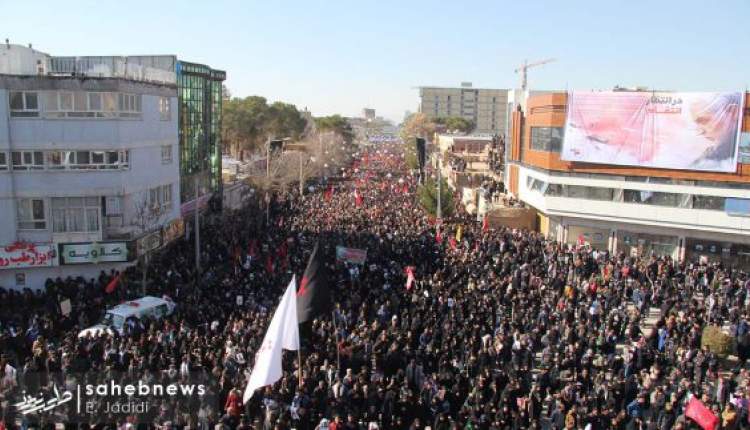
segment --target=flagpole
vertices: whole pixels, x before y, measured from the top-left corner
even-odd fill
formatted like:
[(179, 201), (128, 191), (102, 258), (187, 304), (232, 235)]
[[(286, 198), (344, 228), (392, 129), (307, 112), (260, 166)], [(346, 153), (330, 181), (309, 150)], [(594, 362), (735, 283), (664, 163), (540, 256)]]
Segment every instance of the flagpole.
[(302, 362), (301, 345), (300, 346), (297, 351), (298, 353), (298, 386), (302, 388), (303, 382), (303, 378), (302, 374), (303, 370), (302, 366)]
[(341, 367), (340, 358), (340, 349), (338, 343), (338, 332), (336, 322), (335, 314), (335, 310), (332, 310), (332, 321), (334, 329), (335, 335), (336, 348), (337, 356), (337, 376), (341, 375), (340, 374)]

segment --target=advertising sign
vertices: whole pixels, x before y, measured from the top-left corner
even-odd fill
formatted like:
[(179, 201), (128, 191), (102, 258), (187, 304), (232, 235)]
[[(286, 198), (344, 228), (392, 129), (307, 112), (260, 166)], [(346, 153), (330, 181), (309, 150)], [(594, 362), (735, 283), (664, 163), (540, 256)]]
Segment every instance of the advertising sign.
[(128, 261), (128, 252), (127, 243), (123, 242), (111, 242), (107, 243), (90, 243), (60, 244), (60, 254), (61, 264), (80, 264), (109, 262), (124, 262)]
[(705, 171), (728, 172), (736, 171), (743, 98), (741, 93), (620, 92), (573, 92), (568, 95), (567, 116), (561, 158), (567, 161)]
[(0, 269), (13, 269), (39, 267), (50, 267), (55, 265), (55, 261), (56, 253), (52, 245), (36, 245), (29, 243), (17, 242), (6, 246), (0, 247)]
[(163, 244), (165, 245), (180, 237), (182, 237), (185, 233), (185, 221), (181, 218), (177, 218), (164, 227), (163, 234)]
[(362, 265), (366, 262), (367, 251), (365, 250), (353, 248), (348, 248), (340, 246), (336, 246), (336, 255), (337, 261), (342, 261), (351, 263), (356, 264)]
[(136, 252), (138, 257), (141, 257), (143, 255), (160, 247), (162, 243), (161, 238), (161, 231), (156, 231), (145, 235), (136, 241)]

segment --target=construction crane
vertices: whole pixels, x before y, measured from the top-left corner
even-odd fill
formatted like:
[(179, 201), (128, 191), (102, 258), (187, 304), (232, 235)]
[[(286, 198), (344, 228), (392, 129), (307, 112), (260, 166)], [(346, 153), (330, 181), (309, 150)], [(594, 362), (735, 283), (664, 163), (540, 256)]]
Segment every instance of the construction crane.
[(525, 60), (523, 65), (515, 69), (515, 73), (521, 73), (521, 89), (525, 91), (527, 88), (527, 70), (530, 68), (546, 64), (557, 60), (555, 58), (551, 58), (529, 64), (527, 60)]

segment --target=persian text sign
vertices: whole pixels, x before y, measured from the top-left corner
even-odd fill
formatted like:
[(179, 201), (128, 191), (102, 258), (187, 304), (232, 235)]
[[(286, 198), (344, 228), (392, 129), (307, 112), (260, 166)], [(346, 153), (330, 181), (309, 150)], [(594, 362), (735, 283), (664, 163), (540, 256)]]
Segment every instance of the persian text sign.
[(736, 172), (743, 98), (741, 93), (591, 92), (573, 92), (568, 95), (567, 116), (561, 158), (567, 161), (677, 169), (725, 172)]
[(352, 263), (361, 265), (365, 263), (367, 252), (366, 250), (336, 246), (336, 257), (338, 261), (344, 261)]
[(110, 242), (106, 243), (61, 244), (61, 260), (62, 264), (79, 264), (109, 262), (124, 262), (128, 261), (128, 254), (127, 243), (123, 242)]
[(52, 267), (55, 263), (55, 251), (51, 245), (36, 245), (29, 243), (18, 242), (0, 248), (0, 269), (13, 269), (35, 267)]

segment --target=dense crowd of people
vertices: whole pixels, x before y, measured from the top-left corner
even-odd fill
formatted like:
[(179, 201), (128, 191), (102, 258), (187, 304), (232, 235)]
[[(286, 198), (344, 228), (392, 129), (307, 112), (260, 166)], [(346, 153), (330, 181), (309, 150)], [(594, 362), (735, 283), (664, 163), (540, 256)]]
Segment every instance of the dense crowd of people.
[[(143, 320), (123, 335), (78, 338), (78, 331), (96, 322), (106, 307), (143, 295), (138, 269), (129, 269), (113, 294), (103, 290), (116, 273), (102, 273), (97, 280), (51, 280), (41, 292), (0, 291), (0, 404), (4, 425), (62, 422), (65, 418), (20, 416), (12, 406), (21, 391), (35, 392), (66, 381), (66, 374), (120, 373), (131, 378), (210, 381), (208, 394), (196, 400), (164, 400), (145, 416), (125, 417), (103, 414), (87, 417), (88, 422), (128, 428), (146, 421), (160, 428), (319, 429), (599, 429), (666, 429), (695, 427), (695, 422), (685, 416), (685, 405), (694, 396), (717, 417), (721, 429), (750, 428), (750, 373), (746, 367), (750, 337), (747, 321), (750, 282), (744, 273), (717, 264), (699, 265), (657, 256), (634, 257), (546, 240), (540, 233), (488, 226), (460, 211), (441, 225), (425, 213), (416, 199), (416, 176), (408, 173), (397, 145), (367, 151), (333, 187), (311, 194), (278, 193), (271, 203), (269, 222), (265, 223), (265, 202), (253, 201), (240, 211), (208, 217), (202, 227), (202, 271), (195, 266), (192, 241), (180, 241), (157, 254), (148, 268), (148, 295), (167, 296), (176, 303), (176, 313), (159, 320)], [(241, 395), (275, 306), (293, 274), (301, 275), (314, 244), (320, 241), (331, 270), (332, 313), (318, 318), (304, 337), (301, 354), (286, 353), (283, 378), (242, 404)], [(728, 326), (740, 359), (732, 363), (701, 346), (702, 331), (707, 325)], [(336, 245), (367, 250), (364, 266), (334, 261)], [(655, 306), (660, 315), (652, 330), (641, 329), (646, 315)], [(69, 298), (74, 308), (70, 317), (61, 316), (59, 302)], [(415, 281), (407, 286), (406, 267), (413, 267)]]

